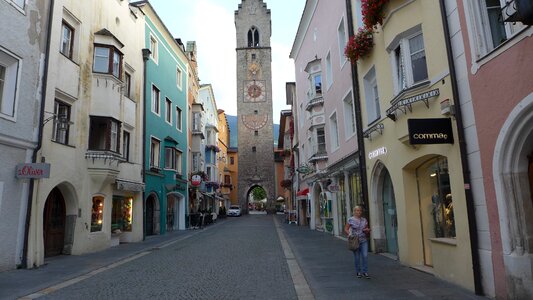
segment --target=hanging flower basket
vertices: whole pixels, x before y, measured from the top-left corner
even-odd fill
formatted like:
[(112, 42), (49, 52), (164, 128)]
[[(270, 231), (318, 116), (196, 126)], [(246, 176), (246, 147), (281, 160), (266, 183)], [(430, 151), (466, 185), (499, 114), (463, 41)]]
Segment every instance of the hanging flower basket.
[(220, 148), (216, 145), (207, 145), (205, 146), (206, 150), (214, 150), (216, 152), (220, 152)]
[(361, 5), (363, 20), (363, 24), (368, 28), (373, 28), (378, 24), (382, 25), (384, 17), (384, 7), (390, 0), (362, 0)]
[(350, 60), (352, 64), (355, 64), (357, 60), (365, 56), (370, 52), (374, 45), (373, 40), (373, 32), (371, 28), (359, 28), (358, 32), (353, 36), (349, 40), (344, 50), (345, 56)]
[(215, 189), (218, 189), (220, 186), (221, 185), (217, 182), (211, 182), (209, 181), (205, 183), (205, 185), (207, 188), (212, 187)]
[(289, 179), (285, 179), (280, 182), (280, 184), (283, 188), (288, 189), (292, 186), (292, 181)]

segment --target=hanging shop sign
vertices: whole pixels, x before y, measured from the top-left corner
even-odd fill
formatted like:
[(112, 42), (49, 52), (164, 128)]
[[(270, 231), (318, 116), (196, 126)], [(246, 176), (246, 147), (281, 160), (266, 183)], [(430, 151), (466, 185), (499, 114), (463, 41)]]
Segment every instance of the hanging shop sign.
[(202, 177), (199, 175), (193, 175), (191, 178), (191, 182), (192, 186), (196, 186), (194, 187), (200, 186), (200, 185), (202, 181)]
[(411, 145), (420, 144), (452, 144), (454, 143), (451, 119), (449, 118), (429, 118), (427, 119), (408, 119), (409, 140)]
[(15, 177), (21, 179), (31, 179), (50, 178), (50, 164), (46, 163), (24, 163), (22, 164), (17, 164)]
[(380, 156), (385, 155), (386, 155), (388, 151), (386, 147), (381, 147), (368, 153), (368, 158), (371, 160)]

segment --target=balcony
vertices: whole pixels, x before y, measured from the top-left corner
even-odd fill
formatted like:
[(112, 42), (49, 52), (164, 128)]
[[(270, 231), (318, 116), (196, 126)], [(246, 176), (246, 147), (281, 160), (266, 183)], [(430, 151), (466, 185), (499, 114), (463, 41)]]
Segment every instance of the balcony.
[(318, 151), (309, 158), (309, 162), (312, 163), (314, 163), (320, 161), (327, 161), (328, 159), (328, 155), (326, 151)]
[(323, 105), (324, 101), (324, 99), (322, 96), (322, 94), (316, 94), (318, 95), (314, 95), (312, 98), (311, 97), (307, 103), (306, 108), (307, 111), (311, 111), (314, 107), (321, 105)]
[(92, 150), (88, 150), (85, 155), (87, 162), (87, 166), (88, 172), (91, 176), (94, 183), (103, 186), (111, 183), (115, 181), (117, 176), (120, 171), (119, 164), (125, 161), (125, 160), (120, 154), (110, 151)]

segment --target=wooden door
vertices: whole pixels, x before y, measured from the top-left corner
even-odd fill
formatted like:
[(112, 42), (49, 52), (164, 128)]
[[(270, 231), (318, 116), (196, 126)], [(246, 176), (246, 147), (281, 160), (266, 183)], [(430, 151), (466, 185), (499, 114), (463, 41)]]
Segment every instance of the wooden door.
[(154, 218), (154, 200), (153, 196), (151, 196), (147, 199), (146, 208), (146, 235), (153, 235), (154, 233), (153, 226), (154, 228), (153, 216)]
[(45, 257), (55, 256), (61, 254), (64, 246), (66, 215), (66, 211), (64, 199), (58, 188), (54, 188), (50, 193), (45, 204), (43, 220), (44, 240)]

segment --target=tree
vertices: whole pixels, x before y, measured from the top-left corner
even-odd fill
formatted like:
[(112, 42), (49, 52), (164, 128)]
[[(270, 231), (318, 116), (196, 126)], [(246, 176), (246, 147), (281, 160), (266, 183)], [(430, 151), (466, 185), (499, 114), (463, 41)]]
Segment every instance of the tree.
[(257, 201), (264, 199), (267, 197), (266, 192), (262, 187), (257, 186), (252, 189), (252, 195), (254, 200)]

